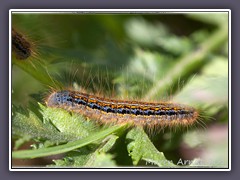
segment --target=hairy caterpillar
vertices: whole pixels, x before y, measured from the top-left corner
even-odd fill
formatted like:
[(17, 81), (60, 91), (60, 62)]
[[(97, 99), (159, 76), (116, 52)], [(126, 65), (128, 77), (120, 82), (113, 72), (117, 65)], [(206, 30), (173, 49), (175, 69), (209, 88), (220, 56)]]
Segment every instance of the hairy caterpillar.
[(192, 107), (184, 105), (167, 102), (151, 103), (150, 102), (132, 101), (116, 100), (99, 97), (94, 95), (90, 95), (85, 93), (74, 91), (64, 90), (66, 91), (62, 91), (54, 92), (47, 98), (46, 103), (49, 107), (53, 107), (62, 108), (71, 111), (79, 113), (88, 118), (97, 120), (101, 123), (114, 123), (118, 124), (127, 123), (133, 124), (139, 126), (163, 126), (161, 127), (179, 125), (185, 126), (192, 125), (197, 119), (199, 115), (197, 111)]
[(13, 27), (12, 30), (12, 50), (14, 53), (17, 59), (21, 60), (25, 60), (26, 59), (32, 55), (32, 45), (25, 37), (25, 36), (16, 31)]

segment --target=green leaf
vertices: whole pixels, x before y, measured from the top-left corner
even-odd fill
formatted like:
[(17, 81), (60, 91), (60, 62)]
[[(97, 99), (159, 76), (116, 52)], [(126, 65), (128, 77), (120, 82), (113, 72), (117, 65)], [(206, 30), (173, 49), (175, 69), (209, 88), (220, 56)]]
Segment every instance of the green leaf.
[(48, 156), (58, 154), (64, 153), (87, 145), (103, 138), (119, 130), (125, 126), (123, 125), (121, 126), (114, 126), (109, 128), (105, 130), (100, 131), (89, 136), (83, 139), (78, 140), (70, 142), (66, 144), (53, 147), (37, 149), (38, 150), (24, 150), (16, 151), (12, 152), (12, 157), (15, 158), (32, 158)]
[(99, 144), (97, 145), (87, 146), (77, 150), (69, 152), (62, 160), (53, 160), (55, 164), (56, 165), (50, 165), (50, 167), (105, 167), (116, 166), (116, 164), (113, 160), (113, 155), (109, 154), (105, 154), (113, 147), (118, 137), (119, 136), (111, 135), (102, 140), (100, 146)]
[(59, 108), (49, 108), (39, 104), (41, 110), (43, 115), (43, 122), (48, 123), (46, 122), (53, 124), (60, 132), (71, 135), (71, 136), (75, 138), (72, 139), (79, 139), (88, 136), (90, 133), (98, 131), (99, 128), (90, 120), (88, 120), (79, 114), (75, 113), (71, 114), (67, 111)]
[[(42, 141), (47, 140), (57, 144), (66, 142), (82, 138), (88, 136), (91, 132), (95, 131), (96, 132), (98, 128), (92, 123), (94, 122), (86, 121), (81, 115), (75, 114), (72, 115), (68, 112), (62, 109), (48, 108), (40, 104), (38, 110), (39, 110), (38, 115), (35, 114), (36, 108), (34, 111), (30, 110), (26, 110), (20, 107), (13, 106), (12, 131), (13, 135), (20, 136), (29, 136), (33, 139), (41, 139)], [(31, 106), (30, 108), (34, 108), (36, 107)]]
[(16, 136), (24, 137), (25, 136), (31, 137), (33, 140), (34, 138), (41, 139), (46, 139), (52, 142), (57, 143), (66, 142), (73, 139), (73, 137), (63, 133), (60, 133), (55, 127), (50, 124), (44, 124), (42, 121), (36, 114), (29, 110), (26, 110), (20, 107), (17, 107), (13, 105), (12, 112), (13, 112), (12, 123), (12, 134)]
[(144, 160), (148, 162), (159, 166), (160, 167), (175, 167), (175, 165), (171, 162), (166, 159), (163, 153), (158, 151), (152, 143), (148, 136), (147, 135), (142, 128), (138, 127), (134, 128), (127, 134), (127, 140), (131, 142), (127, 145), (127, 147), (128, 151), (133, 160), (133, 164), (136, 165), (138, 164), (140, 160)]

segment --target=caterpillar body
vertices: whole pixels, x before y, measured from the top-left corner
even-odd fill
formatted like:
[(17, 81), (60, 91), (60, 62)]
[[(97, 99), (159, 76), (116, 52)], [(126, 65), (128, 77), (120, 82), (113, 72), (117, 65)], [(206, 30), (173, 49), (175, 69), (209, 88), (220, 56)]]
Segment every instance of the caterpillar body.
[(47, 99), (46, 102), (47, 106), (51, 107), (62, 108), (71, 111), (79, 113), (82, 115), (91, 119), (94, 119), (102, 123), (117, 123), (115, 124), (129, 123), (138, 126), (161, 126), (161, 127), (178, 125), (187, 126), (192, 125), (197, 119), (199, 115), (195, 108), (181, 104), (177, 104), (169, 102), (163, 102), (155, 103), (136, 101), (130, 101), (109, 99), (88, 94), (80, 92), (66, 90), (64, 91), (53, 92)]

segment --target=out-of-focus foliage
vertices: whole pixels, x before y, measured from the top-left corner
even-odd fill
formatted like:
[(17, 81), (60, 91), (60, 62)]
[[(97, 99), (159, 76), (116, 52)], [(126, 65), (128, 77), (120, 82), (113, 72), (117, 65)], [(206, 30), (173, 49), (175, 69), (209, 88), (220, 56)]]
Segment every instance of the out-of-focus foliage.
[[(13, 27), (34, 44), (34, 55), (26, 60), (17, 60), (13, 55), (12, 62), (12, 132), (16, 150), (26, 142), (32, 141), (32, 150), (28, 157), (24, 151), (16, 151), (12, 154), (17, 158), (26, 158), (39, 157), (46, 152), (57, 152), (63, 146), (66, 153), (62, 159), (53, 159), (55, 163), (48, 167), (95, 167), (136, 166), (177, 167), (227, 167), (228, 143), (228, 38), (228, 13), (149, 14), (40, 14), (22, 13), (24, 14), (12, 14)], [(43, 105), (50, 88), (63, 88), (70, 87), (76, 90), (86, 90), (91, 93), (97, 93), (115, 98), (154, 101), (169, 100), (194, 106), (200, 111), (201, 117), (194, 128), (164, 129), (146, 130), (146, 134), (141, 128), (129, 129), (125, 127), (113, 129), (95, 124), (92, 120), (86, 119), (77, 114), (72, 114), (63, 110), (47, 108)], [(76, 146), (75, 142), (80, 142), (80, 146)], [(101, 139), (97, 134), (102, 132)], [(181, 160), (189, 160), (185, 164)]]

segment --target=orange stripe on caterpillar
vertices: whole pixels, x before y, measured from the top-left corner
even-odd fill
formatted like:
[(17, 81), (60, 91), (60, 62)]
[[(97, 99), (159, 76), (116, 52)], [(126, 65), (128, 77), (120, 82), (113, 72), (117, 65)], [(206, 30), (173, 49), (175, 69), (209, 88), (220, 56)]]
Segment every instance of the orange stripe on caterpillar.
[(197, 119), (199, 115), (197, 111), (192, 107), (180, 104), (176, 104), (168, 102), (151, 103), (147, 102), (135, 101), (131, 101), (117, 100), (109, 99), (74, 91), (69, 91), (64, 91), (54, 92), (47, 98), (46, 102), (47, 106), (52, 107), (62, 108), (71, 111), (79, 113), (88, 118), (97, 120), (101, 123), (116, 123), (114, 124), (130, 123), (135, 125), (146, 126), (168, 126), (181, 125), (185, 126), (192, 125)]

